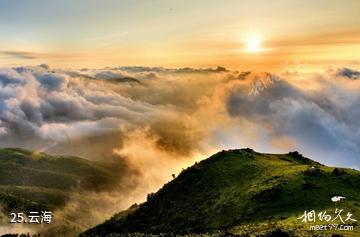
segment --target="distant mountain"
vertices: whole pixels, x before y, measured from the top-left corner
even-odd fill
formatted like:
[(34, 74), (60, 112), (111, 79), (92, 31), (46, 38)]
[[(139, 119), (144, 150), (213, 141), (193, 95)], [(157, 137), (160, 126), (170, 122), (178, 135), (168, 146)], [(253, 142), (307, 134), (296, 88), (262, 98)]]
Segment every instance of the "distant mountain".
[(133, 77), (116, 74), (108, 71), (106, 72), (98, 73), (94, 76), (91, 76), (89, 75), (76, 72), (67, 72), (68, 75), (72, 77), (77, 77), (85, 79), (94, 80), (101, 80), (105, 82), (113, 83), (117, 84), (118, 83), (124, 83), (137, 84), (141, 84), (141, 82), (137, 79)]
[[(354, 231), (309, 231), (310, 223), (303, 223), (301, 217), (305, 211), (314, 210), (318, 213), (325, 211), (335, 217), (336, 208), (343, 210), (343, 220), (349, 211), (354, 219), (360, 220), (360, 172), (355, 170), (327, 167), (309, 159), (296, 152), (292, 152), (288, 154), (261, 154), (249, 149), (241, 149), (220, 152), (201, 162), (185, 170), (172, 181), (164, 185), (157, 193), (149, 194), (146, 202), (142, 204), (133, 206), (127, 211), (117, 214), (113, 218), (98, 226), (85, 232), (80, 236), (123, 236), (129, 233), (144, 233), (132, 235), (155, 234), (187, 234), (210, 233), (217, 235), (262, 236), (320, 236), (330, 234), (343, 234), (347, 236), (360, 236), (360, 231), (357, 222), (348, 220), (347, 224), (354, 225)], [(342, 196), (347, 198), (337, 202), (330, 200), (335, 196)], [(320, 221), (315, 224), (324, 223)]]
[(0, 204), (5, 212), (10, 212), (17, 211), (26, 212), (39, 210), (53, 210), (66, 204), (71, 192), (82, 190), (86, 190), (99, 191), (112, 189), (114, 182), (121, 167), (107, 163), (93, 162), (83, 159), (74, 157), (51, 156), (44, 153), (35, 152), (17, 148), (0, 148)]

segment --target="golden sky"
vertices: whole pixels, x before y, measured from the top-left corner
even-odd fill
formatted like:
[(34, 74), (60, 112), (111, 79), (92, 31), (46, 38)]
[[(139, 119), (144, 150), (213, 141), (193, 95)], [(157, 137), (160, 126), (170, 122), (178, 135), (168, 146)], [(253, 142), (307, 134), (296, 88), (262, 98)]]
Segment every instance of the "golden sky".
[(360, 0), (320, 0), (316, 1), (300, 0), (281, 0), (273, 2), (257, 0), (253, 1), (229, 0), (225, 1), (205, 0), (186, 1), (174, 0), (126, 0), (120, 1), (80, 0), (76, 1), (66, 0), (59, 1), (31, 0), (27, 1), (13, 0), (0, 1), (0, 62), (2, 66), (46, 63), (58, 67), (98, 67), (128, 65), (161, 66), (168, 67), (211, 67), (219, 65), (239, 69), (258, 69), (263, 70), (280, 68), (285, 62), (301, 62), (302, 67), (324, 67), (338, 65), (358, 66), (360, 62)]

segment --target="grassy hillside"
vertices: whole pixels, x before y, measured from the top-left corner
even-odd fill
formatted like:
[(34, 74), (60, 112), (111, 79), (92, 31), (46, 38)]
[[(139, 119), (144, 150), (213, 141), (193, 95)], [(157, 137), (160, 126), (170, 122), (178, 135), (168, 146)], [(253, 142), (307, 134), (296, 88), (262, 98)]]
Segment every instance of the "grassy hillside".
[(77, 190), (91, 190), (98, 191), (111, 189), (119, 171), (120, 167), (105, 163), (93, 162), (74, 157), (51, 156), (44, 153), (39, 153), (17, 148), (2, 148), (0, 151), (0, 204), (5, 212), (20, 211), (25, 212), (39, 210), (53, 210), (65, 204), (69, 197), (71, 192)]
[[(85, 232), (82, 236), (105, 236), (112, 233), (114, 237), (118, 233), (173, 233), (180, 234), (213, 232), (220, 231), (237, 235), (262, 236), (277, 230), (273, 236), (279, 236), (279, 229), (293, 236), (299, 235), (308, 236), (312, 234), (321, 235), (338, 233), (348, 236), (360, 236), (360, 232), (357, 223), (346, 222), (355, 226), (353, 231), (325, 231), (309, 232), (309, 225), (301, 222), (298, 218), (307, 210), (314, 210), (318, 213), (325, 210), (333, 215), (336, 208), (344, 209), (344, 217), (350, 211), (355, 219), (360, 219), (360, 172), (353, 170), (327, 167), (303, 157), (296, 152), (280, 155), (257, 153), (248, 148), (240, 150), (222, 151), (203, 161), (185, 170), (176, 178), (167, 184), (155, 194), (149, 194), (147, 202), (116, 215), (105, 223)], [(348, 198), (338, 202), (332, 202), (330, 198), (337, 195), (344, 196)], [(321, 220), (315, 224), (322, 224)]]

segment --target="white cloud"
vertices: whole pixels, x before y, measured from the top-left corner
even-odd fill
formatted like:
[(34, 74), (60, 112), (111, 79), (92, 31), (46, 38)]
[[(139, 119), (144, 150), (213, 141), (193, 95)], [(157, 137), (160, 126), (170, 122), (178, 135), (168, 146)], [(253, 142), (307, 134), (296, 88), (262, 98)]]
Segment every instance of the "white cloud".
[[(90, 158), (102, 157), (104, 152), (111, 154), (114, 148), (119, 150), (127, 133), (146, 128), (157, 140), (157, 147), (173, 154), (190, 157), (193, 153), (232, 147), (250, 146), (261, 151), (274, 152), (287, 152), (291, 149), (296, 149), (312, 158), (327, 164), (355, 167), (359, 167), (360, 128), (359, 80), (353, 80), (354, 69), (345, 70), (352, 72), (351, 78), (338, 72), (344, 69), (317, 74), (301, 74), (287, 75), (280, 80), (269, 85), (257, 96), (248, 95), (253, 81), (265, 75), (227, 71), (223, 69), (194, 69), (190, 68), (174, 69), (139, 67), (125, 67), (94, 70), (74, 70), (52, 69), (47, 66), (0, 69), (0, 127), (0, 146), (19, 146), (34, 149), (49, 147), (49, 152), (61, 153), (65, 151)], [(104, 78), (129, 77), (141, 81), (141, 84), (107, 83)], [(88, 147), (91, 140), (94, 146)]]

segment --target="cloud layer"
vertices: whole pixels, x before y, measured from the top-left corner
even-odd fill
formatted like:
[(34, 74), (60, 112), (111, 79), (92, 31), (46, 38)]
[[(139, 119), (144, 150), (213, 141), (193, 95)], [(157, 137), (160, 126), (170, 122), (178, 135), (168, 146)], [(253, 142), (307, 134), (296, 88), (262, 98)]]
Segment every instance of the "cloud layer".
[[(178, 156), (191, 157), (193, 153), (201, 152), (208, 153), (210, 146), (213, 150), (231, 146), (251, 146), (264, 151), (280, 151), (279, 147), (286, 149), (298, 149), (312, 158), (325, 163), (344, 166), (359, 167), (358, 153), (359, 141), (359, 90), (358, 71), (346, 68), (315, 74), (283, 74), (276, 80), (268, 80), (268, 74), (255, 74), (248, 72), (229, 71), (221, 67), (214, 69), (194, 69), (190, 68), (176, 69), (132, 67), (107, 68), (100, 70), (74, 70), (52, 69), (45, 65), (34, 67), (0, 68), (0, 146), (18, 146), (55, 153), (63, 153), (79, 155), (92, 159), (99, 159), (113, 154), (113, 150), (121, 147), (128, 134), (134, 131), (147, 129), (148, 136), (157, 138), (157, 147)], [(257, 93), (249, 93), (255, 88)]]

